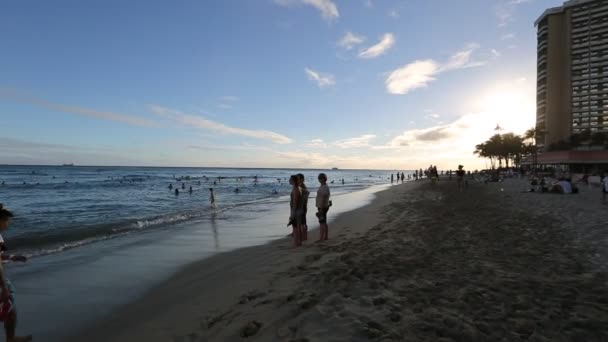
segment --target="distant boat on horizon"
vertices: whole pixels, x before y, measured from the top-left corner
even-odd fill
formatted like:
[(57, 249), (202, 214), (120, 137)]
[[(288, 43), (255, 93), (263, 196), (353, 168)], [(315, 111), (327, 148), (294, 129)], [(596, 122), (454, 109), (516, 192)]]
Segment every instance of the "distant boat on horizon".
[(74, 165), (74, 163), (70, 163), (68, 164), (62, 164), (62, 166), (67, 167), (73, 167)]
[(338, 168), (337, 167), (333, 167), (332, 170), (338, 170)]

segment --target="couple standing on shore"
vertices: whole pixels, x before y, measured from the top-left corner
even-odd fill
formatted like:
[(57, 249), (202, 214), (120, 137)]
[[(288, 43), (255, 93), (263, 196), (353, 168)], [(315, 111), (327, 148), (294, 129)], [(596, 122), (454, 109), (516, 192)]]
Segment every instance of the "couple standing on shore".
[[(308, 229), (306, 219), (308, 199), (310, 193), (304, 183), (305, 178), (302, 173), (297, 175), (292, 175), (289, 180), (292, 187), (290, 198), (290, 207), (291, 211), (288, 226), (291, 225), (293, 230), (292, 234), (295, 247), (301, 246), (303, 241), (307, 240)], [(320, 225), (320, 236), (318, 241), (328, 240), (328, 228), (326, 215), (331, 205), (329, 188), (327, 184), (327, 177), (324, 173), (320, 173), (318, 179), (321, 184), (317, 192), (316, 205), (318, 211), (316, 215), (318, 217)]]

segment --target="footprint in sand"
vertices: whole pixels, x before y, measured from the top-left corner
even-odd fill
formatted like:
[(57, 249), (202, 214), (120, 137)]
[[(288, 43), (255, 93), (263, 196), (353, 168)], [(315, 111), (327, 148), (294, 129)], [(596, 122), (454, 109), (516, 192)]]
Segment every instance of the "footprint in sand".
[(248, 337), (253, 336), (258, 333), (258, 332), (261, 328), (263, 324), (259, 322), (254, 320), (255, 321), (251, 321), (241, 329), (240, 336), (243, 337)]

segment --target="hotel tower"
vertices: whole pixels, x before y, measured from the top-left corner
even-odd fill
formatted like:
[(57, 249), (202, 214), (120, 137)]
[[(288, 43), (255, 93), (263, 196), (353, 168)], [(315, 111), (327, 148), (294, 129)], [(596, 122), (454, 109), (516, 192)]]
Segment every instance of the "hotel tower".
[(538, 43), (537, 48), (537, 105), (536, 124), (540, 139), (537, 143), (539, 148), (546, 151), (552, 145), (570, 141), (572, 134), (588, 131), (592, 134), (596, 132), (608, 132), (608, 0), (571, 0), (558, 7), (547, 9), (536, 21)]

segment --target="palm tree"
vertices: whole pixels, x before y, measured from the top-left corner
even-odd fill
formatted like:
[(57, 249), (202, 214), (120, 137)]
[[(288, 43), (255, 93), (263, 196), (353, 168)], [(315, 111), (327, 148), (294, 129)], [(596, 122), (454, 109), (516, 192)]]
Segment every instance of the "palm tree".
[(488, 153), (494, 157), (498, 159), (499, 164), (498, 167), (502, 169), (502, 161), (505, 155), (505, 151), (503, 142), (501, 134), (495, 134), (486, 142), (487, 148)]
[(525, 140), (531, 140), (532, 142), (532, 144), (536, 145), (536, 141), (537, 129), (534, 127), (532, 127), (525, 132), (523, 138)]
[(507, 133), (502, 135), (503, 148), (505, 155), (504, 155), (506, 162), (506, 167), (509, 167), (509, 160), (513, 160), (513, 167), (517, 165), (521, 159), (521, 156), (523, 152), (524, 142), (523, 144), (524, 139), (523, 137), (516, 135), (512, 133)]
[(493, 156), (489, 153), (488, 148), (488, 144), (486, 143), (482, 143), (475, 146), (475, 148), (474, 154), (475, 154), (482, 158), (489, 158), (491, 163), (491, 167), (494, 168), (494, 160)]

